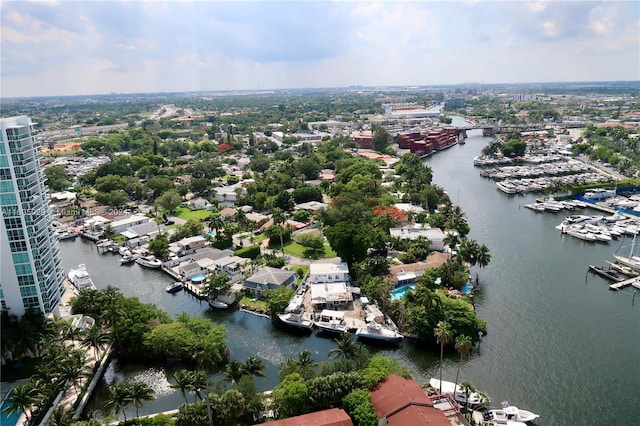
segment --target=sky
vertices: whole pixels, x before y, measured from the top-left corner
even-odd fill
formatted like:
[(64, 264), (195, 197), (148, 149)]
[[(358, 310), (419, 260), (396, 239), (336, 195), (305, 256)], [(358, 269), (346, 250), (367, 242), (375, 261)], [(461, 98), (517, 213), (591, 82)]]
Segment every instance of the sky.
[(413, 86), (469, 83), (501, 83), (640, 80), (640, 1), (627, 1), (378, 1), (366, 2), (344, 1), (199, 1), (0, 1), (0, 97), (17, 97), (131, 93), (343, 87), (350, 86)]

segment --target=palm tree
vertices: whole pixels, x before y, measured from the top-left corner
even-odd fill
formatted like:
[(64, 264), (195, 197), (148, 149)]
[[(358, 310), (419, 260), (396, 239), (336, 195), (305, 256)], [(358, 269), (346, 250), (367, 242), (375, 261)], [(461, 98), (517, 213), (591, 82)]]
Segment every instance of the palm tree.
[(266, 368), (266, 364), (264, 363), (262, 359), (254, 355), (250, 355), (244, 362), (243, 369), (245, 375), (249, 375), (263, 378), (267, 377), (264, 372)]
[(455, 348), (459, 355), (459, 359), (456, 377), (454, 384), (454, 391), (457, 390), (457, 386), (461, 364), (462, 360), (468, 357), (471, 352), (472, 346), (472, 342), (471, 338), (465, 335), (459, 335), (455, 340)]
[(456, 232), (448, 231), (445, 235), (443, 239), (443, 244), (447, 246), (452, 250), (454, 250), (459, 241), (459, 238)]
[(437, 342), (440, 346), (440, 394), (442, 394), (442, 379), (443, 359), (443, 355), (444, 345), (450, 341), (452, 337), (452, 333), (449, 322), (444, 321), (439, 321), (436, 326), (434, 330), (434, 334)]
[(136, 409), (136, 417), (139, 418), (139, 408), (143, 406), (143, 401), (150, 401), (155, 399), (155, 393), (153, 389), (143, 382), (135, 382), (131, 387), (131, 393), (132, 401)]
[(362, 350), (360, 346), (361, 344), (352, 339), (351, 333), (344, 333), (334, 340), (336, 344), (336, 348), (329, 350), (329, 358), (355, 359), (360, 354)]
[(490, 263), (491, 259), (491, 255), (490, 255), (488, 247), (483, 244), (479, 246), (478, 251), (476, 255), (476, 259), (478, 266), (482, 268), (486, 266)]
[(471, 393), (476, 391), (476, 387), (472, 383), (468, 381), (465, 381), (460, 384), (461, 388), (464, 393), (465, 397), (465, 406), (468, 407), (468, 400)]
[(176, 383), (170, 386), (175, 389), (179, 389), (180, 393), (184, 398), (186, 404), (188, 401), (186, 395), (186, 390), (190, 388), (191, 378), (192, 372), (186, 369), (182, 369), (174, 373), (173, 377)]
[(283, 212), (280, 208), (274, 208), (272, 211), (272, 217), (274, 224), (275, 224), (279, 226), (279, 231), (282, 255), (284, 256), (283, 240), (282, 229), (282, 224), (286, 223), (286, 218)]
[(58, 371), (60, 375), (59, 378), (62, 382), (71, 382), (72, 385), (77, 396), (79, 395), (78, 390), (76, 386), (79, 380), (87, 375), (87, 370), (85, 367), (84, 358), (78, 359), (70, 358), (61, 363), (58, 367)]
[(107, 224), (103, 230), (102, 237), (109, 240), (115, 237), (116, 236), (116, 232), (115, 231), (110, 224)]
[(47, 424), (47, 426), (71, 426), (74, 422), (73, 418), (74, 414), (73, 410), (62, 407), (58, 407), (53, 411), (52, 415)]
[(113, 412), (116, 414), (120, 411), (122, 412), (125, 422), (127, 421), (126, 412), (125, 410), (128, 405), (133, 402), (132, 391), (129, 385), (123, 383), (108, 387), (108, 396), (104, 404), (104, 409), (109, 412)]
[(100, 326), (98, 324), (94, 324), (92, 327), (87, 330), (82, 340), (82, 346), (88, 348), (93, 348), (96, 362), (98, 359), (98, 351), (100, 350), (111, 341), (110, 334)]
[(225, 380), (230, 383), (233, 384), (240, 380), (245, 373), (244, 366), (242, 361), (236, 360), (232, 360), (227, 366), (224, 372)]
[(312, 353), (310, 350), (306, 349), (304, 350), (299, 352), (298, 357), (298, 359), (294, 362), (302, 368), (306, 369), (307, 368), (312, 368), (318, 365), (319, 364), (315, 363), (312, 357)]
[(215, 231), (216, 235), (217, 235), (219, 230), (223, 228), (224, 224), (224, 221), (218, 213), (217, 213), (210, 215), (208, 226)]
[(190, 375), (190, 379), (189, 388), (195, 393), (194, 400), (195, 403), (198, 399), (202, 399), (201, 391), (204, 390), (208, 393), (208, 382), (206, 373), (203, 371), (193, 371)]
[(16, 413), (24, 413), (28, 424), (30, 420), (29, 414), (35, 401), (34, 392), (32, 386), (28, 383), (14, 387), (11, 391), (11, 395), (5, 399), (9, 404), (6, 408), (2, 410), (2, 413), (10, 416)]

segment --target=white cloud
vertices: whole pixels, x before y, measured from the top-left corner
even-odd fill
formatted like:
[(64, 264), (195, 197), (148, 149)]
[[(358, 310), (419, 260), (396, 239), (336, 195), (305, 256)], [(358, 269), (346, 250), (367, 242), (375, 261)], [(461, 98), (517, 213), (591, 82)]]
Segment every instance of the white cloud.
[(468, 81), (503, 82), (570, 80), (610, 80), (637, 79), (640, 72), (640, 54), (638, 50), (640, 3), (635, 1), (617, 2), (479, 2), (188, 2), (1, 2), (1, 96), (26, 96), (120, 92), (207, 90), (397, 84), (449, 84)]

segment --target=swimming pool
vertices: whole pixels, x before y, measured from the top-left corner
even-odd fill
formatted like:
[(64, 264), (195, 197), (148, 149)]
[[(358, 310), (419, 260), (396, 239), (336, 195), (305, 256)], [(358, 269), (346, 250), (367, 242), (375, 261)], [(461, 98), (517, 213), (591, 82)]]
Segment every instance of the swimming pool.
[(395, 289), (390, 292), (390, 296), (391, 300), (398, 300), (402, 299), (407, 292), (411, 290), (415, 289), (415, 285), (405, 285)]
[(191, 281), (194, 283), (201, 283), (206, 279), (206, 275), (204, 274), (199, 274), (191, 277)]
[(5, 426), (15, 426), (20, 418), (22, 414), (20, 411), (17, 411), (9, 415), (3, 411), (8, 408), (12, 404), (7, 400), (11, 395), (11, 391), (9, 391), (4, 399), (0, 408), (0, 425)]

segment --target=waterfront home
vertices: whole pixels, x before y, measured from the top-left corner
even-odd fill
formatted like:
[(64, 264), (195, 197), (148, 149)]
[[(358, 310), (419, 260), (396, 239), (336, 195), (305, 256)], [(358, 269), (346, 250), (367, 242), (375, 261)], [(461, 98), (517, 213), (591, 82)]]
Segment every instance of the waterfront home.
[[(467, 424), (457, 422), (458, 413), (457, 406), (449, 412), (444, 412), (437, 408), (434, 403), (425, 393), (418, 383), (411, 379), (406, 379), (397, 375), (390, 375), (371, 392), (371, 400), (380, 424), (401, 425), (422, 425), (427, 424), (431, 426), (450, 426), (454, 424)], [(448, 416), (457, 418), (450, 421)]]
[(445, 236), (444, 232), (439, 228), (424, 227), (421, 225), (417, 224), (412, 227), (389, 228), (389, 232), (392, 237), (409, 240), (415, 240), (421, 237), (428, 239), (430, 241), (429, 250), (438, 251), (444, 251), (445, 249), (444, 241)]
[(243, 277), (244, 268), (250, 263), (250, 259), (239, 257), (240, 256), (230, 255), (213, 261), (212, 265), (208, 266), (209, 269), (213, 268), (212, 272), (218, 274), (223, 273), (227, 275), (231, 284), (241, 281)]
[(332, 408), (324, 410), (305, 414), (273, 421), (268, 423), (269, 426), (298, 426), (302, 425), (317, 426), (353, 426), (353, 423), (347, 412), (340, 408)]
[(343, 262), (339, 263), (329, 263), (318, 262), (309, 264), (309, 276), (312, 284), (340, 282), (350, 282), (349, 270), (347, 264)]
[(255, 273), (243, 281), (243, 289), (247, 290), (254, 295), (258, 296), (262, 296), (266, 290), (273, 290), (281, 286), (292, 287), (299, 277), (297, 273), (291, 271), (269, 267), (262, 267)]
[(193, 253), (200, 249), (205, 247), (207, 243), (206, 237), (200, 236), (194, 236), (192, 237), (187, 237), (175, 242), (169, 244), (169, 251), (177, 256), (182, 256)]
[(167, 232), (167, 227), (163, 224), (159, 224), (151, 219), (151, 221), (135, 226), (129, 228), (120, 233), (125, 239), (125, 245), (131, 248), (147, 243), (152, 238), (161, 233)]
[(135, 214), (124, 218), (115, 220), (111, 224), (111, 228), (117, 233), (121, 233), (127, 229), (135, 226), (147, 223), (150, 221), (150, 218), (145, 215), (141, 214)]

